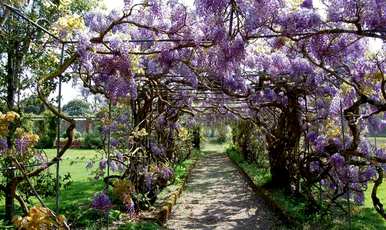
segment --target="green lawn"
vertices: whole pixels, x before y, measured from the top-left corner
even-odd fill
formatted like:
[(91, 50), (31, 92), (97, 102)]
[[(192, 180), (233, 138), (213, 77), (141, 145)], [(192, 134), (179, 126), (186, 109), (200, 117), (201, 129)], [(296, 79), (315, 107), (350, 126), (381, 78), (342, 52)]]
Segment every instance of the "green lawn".
[[(87, 161), (95, 157), (97, 153), (96, 150), (78, 149), (69, 149), (64, 155), (62, 160), (60, 164), (60, 175), (64, 175), (70, 172), (72, 177), (73, 181), (89, 181), (90, 176), (90, 170), (85, 168)], [(49, 159), (51, 159), (56, 156), (56, 149), (47, 149), (43, 151), (48, 155)], [(53, 165), (48, 169), (52, 172), (56, 172), (56, 165)]]
[[(373, 188), (372, 183), (367, 190), (365, 194), (365, 202), (364, 206), (361, 206), (359, 212), (354, 214), (353, 219), (353, 227), (356, 229), (386, 229), (386, 221), (384, 221), (382, 217), (377, 213), (373, 207), (371, 196), (372, 186)], [(378, 196), (385, 205), (386, 203), (386, 182), (384, 182), (378, 189)]]
[[(100, 181), (92, 180), (91, 171), (85, 168), (86, 162), (95, 157), (97, 153), (95, 150), (69, 149), (65, 154), (60, 164), (60, 175), (62, 176), (68, 173), (71, 175), (72, 183), (65, 189), (61, 189), (60, 194), (60, 205), (61, 209), (60, 213), (65, 215), (66, 217), (79, 218), (80, 212), (82, 209), (87, 210), (94, 193), (103, 189), (103, 183)], [(43, 198), (45, 204), (52, 209), (55, 210), (55, 197)], [(56, 149), (45, 149), (44, 151), (47, 155), (49, 159), (51, 159), (56, 156)], [(4, 209), (4, 200), (0, 200), (0, 215), (3, 215)], [(47, 169), (52, 173), (56, 173), (56, 164)], [(34, 198), (34, 202), (39, 203)]]
[(386, 137), (368, 137), (368, 141), (369, 139), (370, 143), (375, 144), (376, 141), (377, 147), (386, 147)]
[[(67, 211), (72, 211), (72, 207), (78, 207), (81, 205), (86, 206), (90, 204), (90, 200), (95, 192), (103, 189), (103, 182), (94, 180), (91, 177), (90, 170), (85, 167), (87, 161), (95, 157), (97, 153), (95, 150), (71, 149), (66, 152), (60, 165), (60, 175), (62, 176), (68, 173), (70, 173), (73, 183), (67, 188), (61, 190), (60, 199), (60, 205), (62, 209), (63, 214), (68, 215)], [(56, 156), (56, 149), (46, 149), (45, 151), (50, 159)], [(55, 208), (55, 198), (53, 197), (46, 200), (47, 205), (51, 208)], [(55, 165), (48, 169), (52, 172), (56, 172), (56, 167)]]

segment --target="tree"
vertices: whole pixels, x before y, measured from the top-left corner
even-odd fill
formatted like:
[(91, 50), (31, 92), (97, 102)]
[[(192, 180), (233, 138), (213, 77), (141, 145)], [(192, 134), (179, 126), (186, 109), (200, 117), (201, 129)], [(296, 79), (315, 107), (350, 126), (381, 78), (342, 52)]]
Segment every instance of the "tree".
[[(9, 9), (2, 4), (8, 3), (12, 6), (16, 7), (34, 21), (40, 21), (44, 18), (46, 28), (53, 28), (55, 23), (61, 18), (84, 10), (89, 10), (93, 2), (80, 0), (68, 1), (64, 4), (51, 4), (44, 1), (37, 0), (35, 1), (30, 1), (30, 6), (23, 1), (9, 1), (0, 3), (3, 13), (1, 20), (0, 46), (1, 62), (0, 74), (1, 78), (0, 90), (0, 94), (2, 101), (6, 106), (3, 111), (7, 114), (20, 114), (19, 101), (22, 90), (35, 87), (36, 76), (45, 75), (56, 67), (55, 49), (46, 49), (47, 44), (51, 42), (51, 39), (46, 40), (46, 35), (42, 30), (27, 23), (21, 18), (11, 13)], [(17, 146), (15, 146), (15, 141), (18, 141), (16, 130), (21, 126), (18, 118), (9, 123), (5, 123), (9, 126), (6, 133), (7, 150), (9, 154), (6, 154), (1, 160), (5, 162), (2, 165), (5, 169), (3, 174), (6, 179), (0, 186), (5, 195), (5, 219), (10, 222), (14, 214), (14, 199), (17, 198), (24, 212), (26, 212), (26, 207), (22, 200), (16, 193), (17, 185), (26, 178), (24, 177), (16, 176), (13, 169), (16, 163), (11, 154)], [(27, 173), (30, 177), (39, 175), (40, 172), (45, 171), (40, 169), (32, 173)], [(55, 83), (51, 82), (46, 85), (52, 86), (48, 90), (53, 90)]]
[(83, 116), (90, 115), (91, 113), (91, 108), (90, 110), (91, 105), (87, 101), (76, 99), (74, 99), (63, 106), (63, 112), (67, 113), (70, 116)]
[(37, 96), (33, 95), (23, 100), (19, 103), (19, 107), (21, 108), (24, 113), (32, 113), (36, 115), (41, 114), (45, 109), (44, 105)]

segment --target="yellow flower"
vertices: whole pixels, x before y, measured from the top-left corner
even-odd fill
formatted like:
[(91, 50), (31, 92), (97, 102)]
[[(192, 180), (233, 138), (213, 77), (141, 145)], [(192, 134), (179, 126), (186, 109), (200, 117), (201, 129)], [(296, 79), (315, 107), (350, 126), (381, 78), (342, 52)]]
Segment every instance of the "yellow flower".
[(56, 222), (61, 225), (64, 225), (64, 223), (66, 220), (65, 216), (61, 215), (58, 215), (56, 219)]
[[(13, 223), (15, 224), (18, 229), (29, 229), (33, 230), (46, 229), (52, 229), (55, 224), (56, 226), (56, 224), (52, 218), (52, 214), (50, 210), (47, 208), (37, 206), (31, 208), (28, 213), (27, 216), (23, 217), (14, 217), (13, 219)], [(60, 219), (58, 219), (64, 221), (64, 217)], [(59, 221), (58, 222), (59, 224), (64, 223), (63, 222), (59, 223)]]
[(11, 122), (19, 118), (20, 118), (19, 114), (17, 114), (17, 113), (13, 111), (9, 111), (5, 116), (5, 120), (9, 122)]
[(8, 124), (0, 123), (0, 135), (2, 135), (2, 136), (7, 134), (8, 130)]
[(341, 86), (342, 93), (345, 95), (347, 95), (352, 89), (352, 87), (346, 83), (343, 83)]
[(327, 134), (328, 137), (336, 137), (340, 136), (340, 129), (338, 128), (334, 128), (336, 129), (328, 129)]
[(22, 137), (23, 136), (25, 132), (24, 129), (23, 129), (19, 127), (17, 128), (16, 129), (15, 134), (17, 135), (15, 136)]
[(179, 131), (178, 135), (181, 140), (184, 141), (188, 140), (189, 138), (189, 134), (188, 129), (184, 128), (181, 128)]
[(149, 172), (157, 172), (158, 170), (158, 166), (156, 164), (152, 163), (149, 167)]
[(138, 131), (138, 129), (135, 129), (133, 132), (134, 137), (139, 139), (144, 137), (148, 135), (148, 134), (145, 128), (142, 128), (142, 129)]
[(374, 78), (379, 81), (382, 81), (384, 77), (384, 73), (383, 75), (382, 72), (378, 72), (374, 74)]
[(122, 200), (124, 199), (124, 195), (126, 194), (130, 194), (134, 189), (132, 182), (128, 180), (124, 179), (122, 180), (118, 180), (114, 181), (113, 186), (113, 194), (118, 197)]

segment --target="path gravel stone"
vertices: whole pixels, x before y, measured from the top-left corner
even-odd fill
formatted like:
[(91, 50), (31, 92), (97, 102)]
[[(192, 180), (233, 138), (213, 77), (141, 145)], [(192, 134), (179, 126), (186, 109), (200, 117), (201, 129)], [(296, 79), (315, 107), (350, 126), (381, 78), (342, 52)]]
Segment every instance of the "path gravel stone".
[(198, 162), (187, 183), (186, 189), (182, 194), (173, 210), (171, 217), (165, 225), (167, 229), (179, 230), (190, 229), (217, 229), (221, 230), (234, 229), (246, 230), (259, 229), (285, 229), (280, 221), (264, 202), (252, 189), (246, 180), (227, 156), (221, 153), (211, 153), (204, 157)]

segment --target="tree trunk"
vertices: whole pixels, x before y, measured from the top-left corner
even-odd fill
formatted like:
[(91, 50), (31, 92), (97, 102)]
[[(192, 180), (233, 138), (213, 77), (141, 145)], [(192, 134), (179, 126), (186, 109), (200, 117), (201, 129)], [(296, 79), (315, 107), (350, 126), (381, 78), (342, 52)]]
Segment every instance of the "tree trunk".
[[(7, 73), (7, 106), (8, 111), (15, 111), (15, 104), (16, 88), (17, 73), (21, 63), (19, 57), (16, 53), (19, 47), (15, 41), (9, 44), (8, 48)], [(6, 169), (5, 176), (7, 179), (5, 199), (5, 220), (10, 223), (14, 214), (14, 202), (17, 183), (14, 181), (15, 173), (13, 169), (7, 169), (13, 167), (12, 160), (8, 158), (5, 161), (5, 165)], [(7, 138), (8, 146), (12, 147), (14, 142), (14, 134), (16, 128), (14, 124), (10, 124), (8, 128), (8, 133)]]
[(297, 151), (302, 133), (302, 129), (300, 111), (300, 106), (295, 95), (288, 94), (288, 104), (287, 108), (280, 117), (278, 124), (273, 133), (275, 138), (268, 138), (268, 150), (270, 165), (270, 170), (272, 178), (272, 185), (286, 189), (287, 191), (291, 191), (291, 183), (293, 178), (296, 178), (299, 172), (297, 161), (298, 158)]
[(5, 189), (5, 220), (10, 223), (11, 223), (12, 219), (14, 215), (14, 202), (16, 193), (16, 189), (17, 185), (16, 181), (14, 179), (10, 181), (9, 181), (6, 186)]
[(193, 147), (196, 149), (200, 149), (200, 129), (199, 127), (195, 127), (193, 130)]
[(276, 144), (268, 147), (268, 151), (270, 167), (271, 177), (272, 177), (271, 184), (272, 186), (277, 187), (283, 188), (288, 191), (290, 191), (290, 173), (287, 167), (287, 158), (285, 153), (284, 146), (281, 144)]

